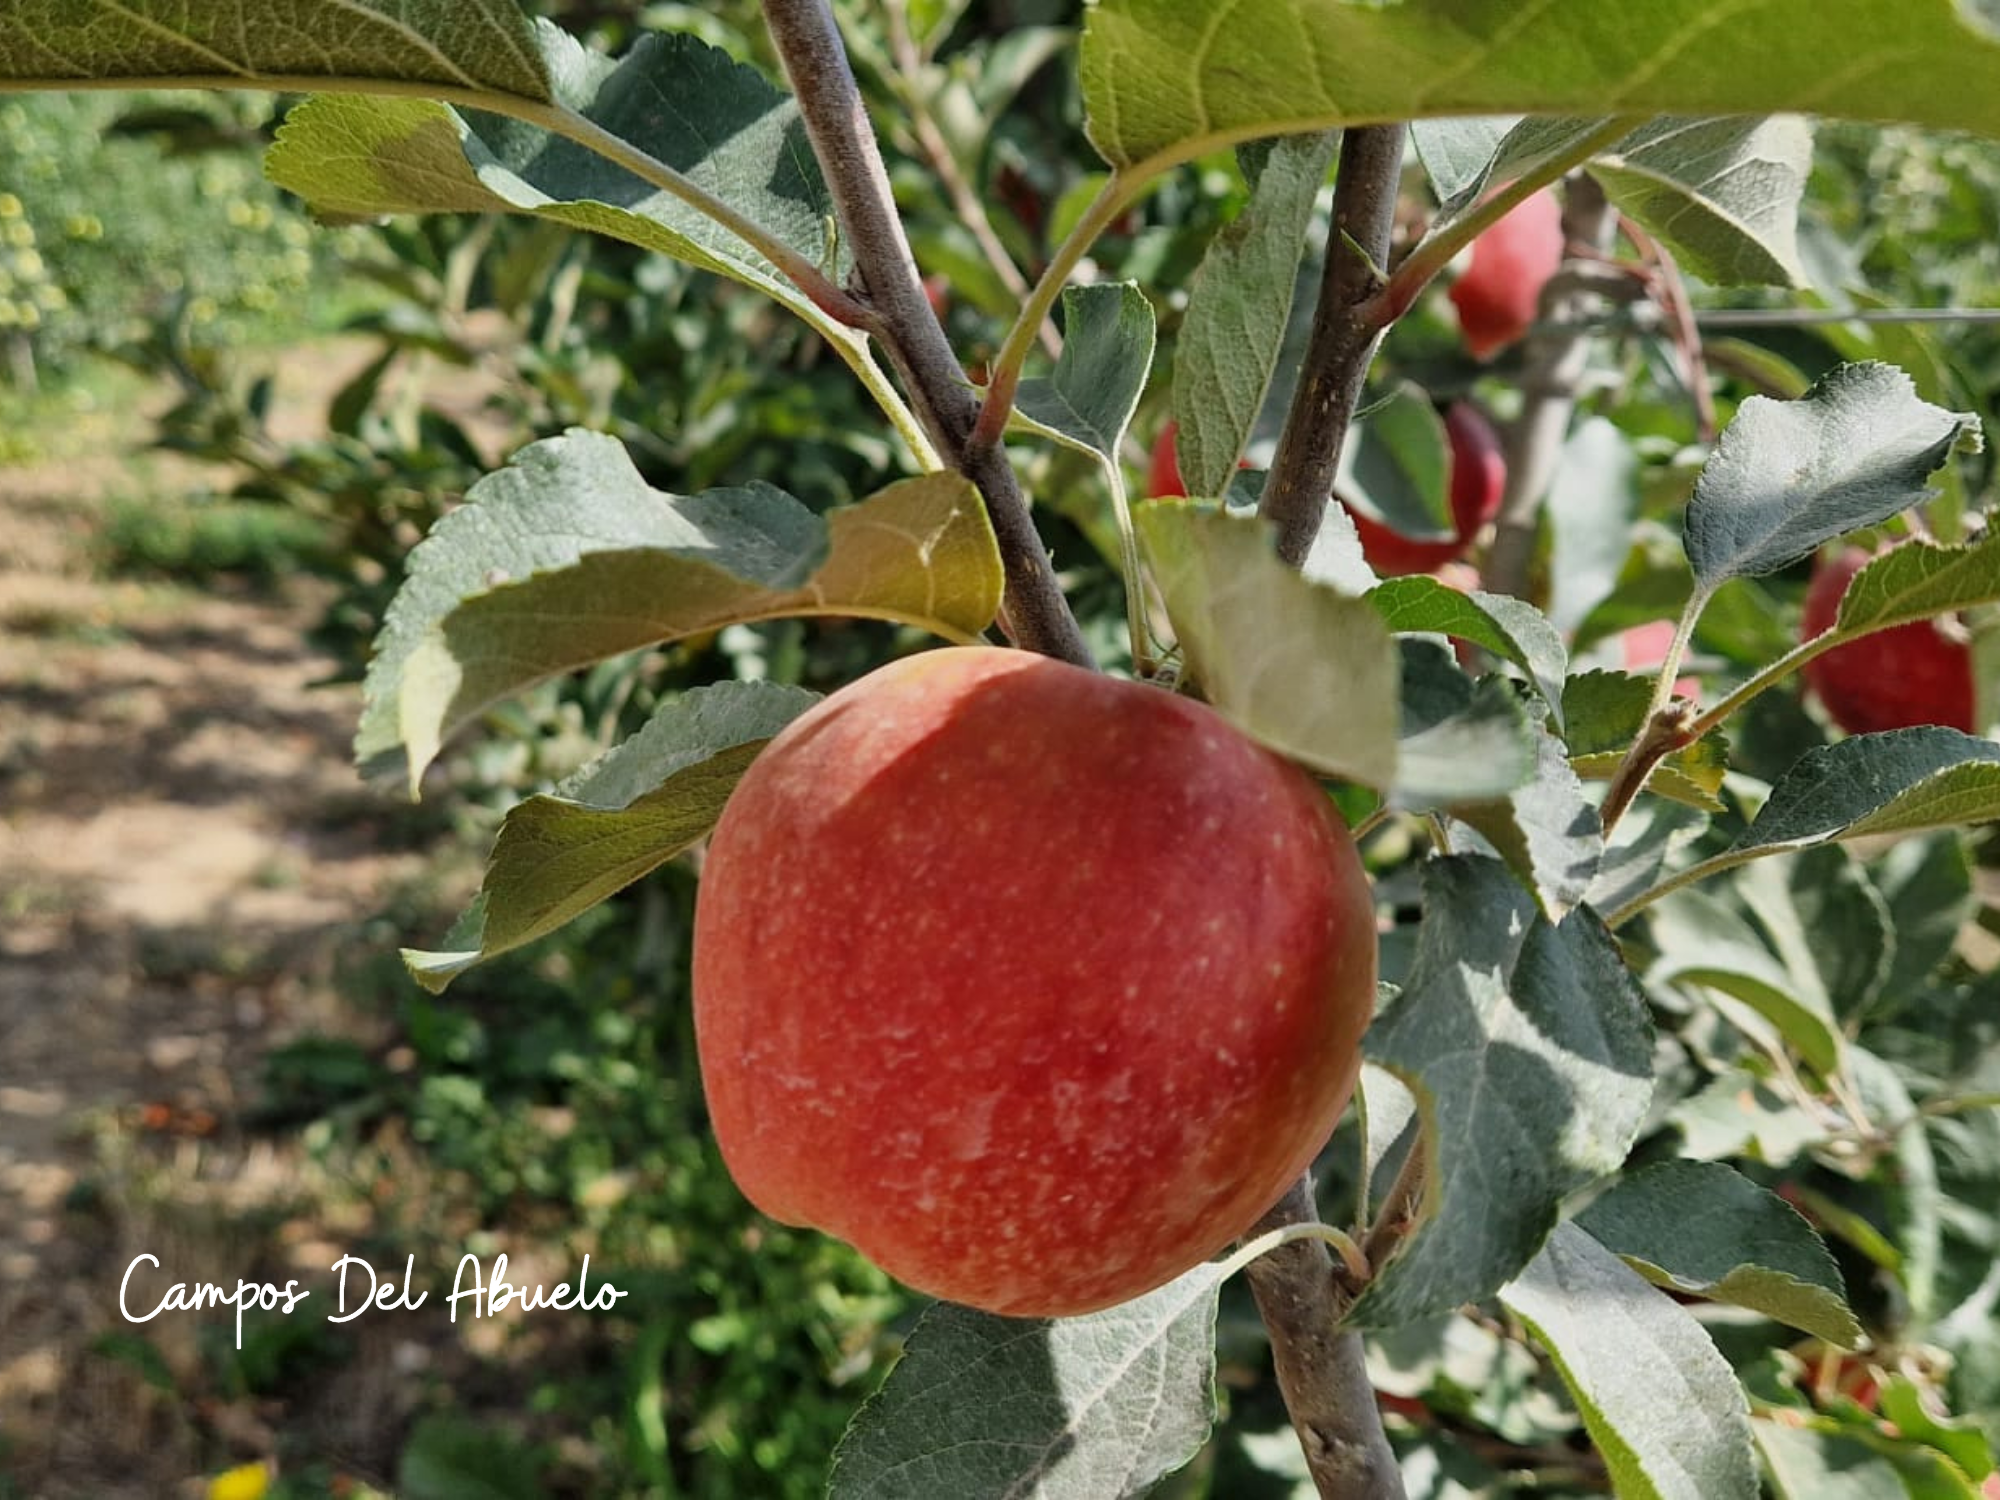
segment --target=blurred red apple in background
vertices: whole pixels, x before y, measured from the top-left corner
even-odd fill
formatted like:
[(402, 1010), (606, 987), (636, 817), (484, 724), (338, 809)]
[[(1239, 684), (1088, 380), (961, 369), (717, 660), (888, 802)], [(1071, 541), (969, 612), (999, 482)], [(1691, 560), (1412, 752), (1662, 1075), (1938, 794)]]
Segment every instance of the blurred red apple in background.
[(1476, 238), (1471, 247), (1469, 265), (1447, 292), (1457, 311), (1466, 348), (1477, 358), (1485, 359), (1520, 339), (1535, 320), (1543, 287), (1561, 265), (1565, 247), (1561, 206), (1552, 191), (1535, 192)]
[[(1678, 628), (1674, 621), (1660, 620), (1632, 627), (1620, 632), (1617, 638), (1624, 671), (1642, 675), (1654, 673), (1663, 665)], [(1699, 698), (1700, 681), (1691, 675), (1677, 677), (1673, 689), (1676, 695), (1690, 699)]]
[[(1970, 647), (1931, 619), (1881, 630), (1828, 651), (1805, 664), (1802, 677), (1836, 725), (1851, 733), (1866, 733), (1933, 723), (1976, 733), (1974, 679)], [(1832, 626), (1848, 585), (1874, 554), (1851, 545), (1817, 562), (1806, 596), (1801, 640), (1811, 640)]]
[(1376, 941), (1371, 894), (1349, 834), (1314, 781), (1190, 699), (1009, 649), (957, 648), (927, 652), (873, 672), (796, 719), (755, 760), (728, 802), (703, 867), (694, 931), (694, 1024), (709, 1107), (725, 1162), (749, 1199), (772, 1217), (837, 1234), (912, 1287), (1004, 1315), (1056, 1317), (1118, 1303), (1165, 1283), (1241, 1236), (1311, 1162), (1350, 1097), (1374, 997)]
[(1161, 428), (1154, 442), (1146, 481), (1145, 494), (1146, 498), (1164, 498), (1185, 497), (1187, 493), (1178, 467), (1176, 449), (1177, 423), (1169, 419)]

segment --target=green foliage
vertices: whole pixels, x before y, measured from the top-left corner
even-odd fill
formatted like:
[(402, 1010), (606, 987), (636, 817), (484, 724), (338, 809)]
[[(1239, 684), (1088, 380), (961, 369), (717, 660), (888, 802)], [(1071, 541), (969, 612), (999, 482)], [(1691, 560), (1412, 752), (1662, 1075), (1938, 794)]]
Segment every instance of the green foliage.
[(225, 574), (239, 574), (267, 583), (325, 564), (330, 554), (326, 529), (318, 519), (291, 508), (251, 502), (223, 500), (206, 502), (171, 498), (123, 499), (112, 502), (97, 544), (101, 566), (109, 573), (170, 575), (201, 583)]
[[(1325, 1213), (1389, 1248), (1344, 1306), (1382, 1366), (1435, 1338), (1394, 1380), (1409, 1473), (1496, 1494), (1519, 1467), (1561, 1492), (1580, 1423), (1619, 1494), (1717, 1496), (1788, 1494), (1973, 1494), (2000, 1428), (2000, 1367), (1990, 1342), (2000, 1143), (1995, 983), (1958, 940), (1993, 850), (1961, 830), (2000, 814), (1993, 742), (1933, 726), (1839, 740), (1795, 696), (1795, 610), (1813, 550), (1857, 530), (1932, 531), (1960, 546), (1907, 546), (1861, 575), (1836, 637), (1995, 602), (1994, 550), (1973, 521), (1990, 464), (1973, 450), (2000, 376), (1992, 332), (1852, 326), (1714, 340), (1700, 366), (1687, 309), (1738, 283), (1817, 287), (1778, 302), (1989, 301), (1997, 285), (1991, 153), (1909, 134), (1836, 132), (1814, 176), (1805, 126), (1755, 112), (1814, 107), (1996, 131), (2000, 40), (1980, 6), (1909, 8), (1886, 44), (1881, 7), (1672, 0), (1607, 33), (1581, 6), (1248, 4), (1225, 27), (1185, 0), (1102, 0), (1082, 29), (997, 27), (948, 0), (903, 8), (887, 41), (855, 16), (857, 63), (884, 116), (919, 262), (955, 279), (944, 322), (967, 364), (996, 361), (1029, 271), (1074, 269), (1069, 232), (1091, 230), (1097, 285), (1065, 292), (1062, 357), (1018, 386), (1021, 468), (1091, 639), (1108, 641), (1129, 599), (1133, 656), (1146, 663), (1150, 583), (1174, 637), (1171, 669), (1249, 734), (1329, 778), (1372, 833), (1391, 996), (1370, 1039), (1364, 1137), (1328, 1153)], [(665, 7), (702, 36), (643, 37), (616, 63), (487, 0), (351, 7), (361, 23), (239, 45), (220, 31), (236, 6), (203, 0), (102, 57), (107, 78), (186, 68), (190, 41), (262, 80), (309, 70), (333, 89), (289, 115), (272, 170), (326, 211), (478, 214), (380, 233), (381, 357), (337, 399), (326, 443), (272, 444), (257, 387), (191, 352), (200, 293), (142, 313), (189, 390), (168, 440), (245, 468), (242, 498), (301, 506), (327, 551), (248, 534), (162, 512), (120, 513), (114, 555), (183, 573), (305, 560), (340, 577), (350, 661), (379, 624), (360, 752), (421, 775), (441, 755), (496, 838), (479, 905), (442, 952), (412, 957), (433, 983), (514, 948), (451, 1003), (393, 988), (402, 1070), (322, 1041), (279, 1055), (272, 1082), (327, 1140), (404, 1128), (482, 1223), (567, 1220), (636, 1291), (618, 1316), (619, 1357), (552, 1372), (536, 1397), (551, 1424), (595, 1439), (587, 1482), (537, 1448), (503, 1455), (452, 1421), (419, 1426), (402, 1459), (406, 1491), (515, 1493), (523, 1477), (611, 1493), (812, 1494), (850, 1405), (884, 1368), (900, 1294), (846, 1249), (757, 1220), (734, 1196), (704, 1125), (682, 990), (692, 881), (674, 858), (707, 830), (742, 763), (798, 702), (933, 634), (975, 637), (996, 613), (1001, 562), (966, 481), (928, 468), (930, 440), (842, 303), (851, 262), (795, 106), (715, 15)], [(1537, 410), (1540, 343), (1482, 365), (1463, 354), (1425, 278), (1516, 193), (1585, 166), (1636, 228), (1611, 245), (1638, 307), (1571, 334), (1578, 422), (1543, 451), (1551, 498), (1515, 593), (1372, 577), (1350, 523), (1330, 523), (1302, 574), (1282, 567), (1246, 505), (1151, 505), (1126, 529), (1118, 463), (1172, 401), (1196, 489), (1254, 495), (1297, 376), (1307, 298), (1334, 232), (1321, 194), (1334, 124), (1464, 113), (1419, 129), (1415, 220), (1380, 285), (1396, 312), (1338, 484), (1366, 509), (1418, 531), (1442, 526), (1449, 480), (1435, 407), (1468, 394), (1504, 415)], [(1133, 1493), (1209, 1441), (1216, 1337), (1263, 1377), (1209, 1266), (1128, 1307), (1045, 1327), (933, 1309), (839, 1451), (834, 1494)], [(385, 397), (390, 369), (474, 354), (464, 324), (476, 305), (505, 321), (517, 458), (491, 476), (464, 428)], [(0, 195), (0, 304), (23, 323), (90, 302), (41, 248), (58, 213), (83, 265), (93, 208)], [(1235, 1495), (1301, 1477), (1261, 1436), (1254, 1394), (1174, 1485)], [(1881, 1365), (1885, 1423), (1824, 1373), (1854, 1343)], [(276, 1387), (328, 1351), (266, 1346), (249, 1384)], [(1907, 214), (1897, 232), (1856, 235), (1878, 176)], [(0, 24), (0, 78), (41, 82), (38, 55)], [(1663, 660), (1631, 661), (1632, 626), (1666, 627)], [(1464, 1373), (1480, 1361), (1526, 1394), (1503, 1400)], [(0, 104), (0, 127), (25, 131), (40, 104)], [(713, 117), (655, 112), (657, 98), (694, 99)], [(441, 96), (369, 96), (386, 77)], [(1666, 1292), (1743, 1311), (1698, 1317)]]
[(165, 93), (99, 94), (14, 95), (0, 102), (0, 328), (0, 336), (26, 352), (0, 370), (18, 383), (38, 367), (64, 371), (85, 351), (116, 352), (144, 342), (157, 324), (174, 323), (197, 345), (240, 344), (280, 328), (298, 328), (294, 308), (321, 306), (333, 284), (332, 269), (357, 240), (320, 233), (258, 170), (257, 155), (269, 109), (262, 101)]

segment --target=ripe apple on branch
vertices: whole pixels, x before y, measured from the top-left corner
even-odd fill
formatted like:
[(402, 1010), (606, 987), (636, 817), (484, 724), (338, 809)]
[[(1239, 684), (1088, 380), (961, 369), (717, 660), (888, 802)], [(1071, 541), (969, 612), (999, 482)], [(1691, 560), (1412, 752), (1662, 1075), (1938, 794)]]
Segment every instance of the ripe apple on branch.
[(1245, 1233), (1323, 1146), (1354, 1086), (1375, 991), (1376, 939), (1371, 893), (1346, 826), (1313, 781), (1190, 699), (1021, 652), (961, 647), (924, 653), (872, 672), (792, 722), (757, 759), (729, 801), (705, 861), (695, 928), (694, 1011), (705, 1087), (722, 1155), (745, 1194), (776, 1219), (834, 1232), (911, 1286), (1012, 1317), (1068, 1316), (1126, 1301), (1191, 1268)]

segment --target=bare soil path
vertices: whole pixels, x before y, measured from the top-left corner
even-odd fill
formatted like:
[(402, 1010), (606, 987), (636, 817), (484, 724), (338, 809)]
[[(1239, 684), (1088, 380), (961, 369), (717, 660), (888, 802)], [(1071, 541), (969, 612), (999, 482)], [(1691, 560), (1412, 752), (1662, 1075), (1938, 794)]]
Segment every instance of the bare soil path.
[[(130, 419), (108, 426), (97, 453), (0, 472), (0, 1493), (107, 1496), (177, 1494), (215, 1444), (131, 1367), (102, 1358), (101, 1340), (141, 1331), (118, 1318), (116, 1282), (132, 1255), (172, 1241), (172, 1227), (92, 1198), (115, 1154), (119, 1173), (165, 1172), (208, 1185), (222, 1227), (232, 1205), (280, 1197), (293, 1167), (236, 1128), (268, 1048), (305, 1031), (352, 1029), (328, 981), (333, 955), (415, 869), (416, 855), (382, 852), (387, 800), (358, 783), (347, 754), (359, 693), (312, 686), (333, 668), (304, 641), (321, 602), (308, 584), (265, 593), (106, 581), (93, 566), (92, 540), (106, 497), (189, 484), (189, 468), (121, 451), (120, 436), (148, 430)], [(307, 428), (365, 348), (286, 361), (279, 383), (285, 420)], [(233, 1273), (226, 1226), (206, 1234), (200, 1277)]]

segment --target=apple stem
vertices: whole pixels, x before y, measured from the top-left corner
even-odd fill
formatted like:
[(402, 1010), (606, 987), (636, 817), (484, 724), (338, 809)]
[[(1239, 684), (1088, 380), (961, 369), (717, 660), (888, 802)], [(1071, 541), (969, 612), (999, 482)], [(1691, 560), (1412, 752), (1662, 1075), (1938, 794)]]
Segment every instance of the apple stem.
[(1264, 490), (1259, 514), (1276, 525), (1278, 556), (1294, 568), (1302, 566), (1316, 539), (1330, 496), (1347, 430), (1357, 408), (1373, 352), (1391, 318), (1377, 298), (1388, 263), (1407, 127), (1401, 123), (1351, 128), (1342, 137), (1327, 251), (1308, 346)]
[(1006, 577), (1005, 624), (1017, 645), (1085, 667), (1096, 665), (1068, 605), (1003, 447), (968, 442), (979, 410), (921, 281), (841, 34), (827, 0), (765, 0), (764, 21), (795, 93), (807, 132), (856, 264), (861, 288), (850, 293), (862, 313), (856, 324), (879, 341), (913, 404), (917, 419), (945, 460), (980, 489), (998, 542)]
[(1361, 1245), (1351, 1235), (1331, 1225), (1316, 1221), (1305, 1223), (1288, 1223), (1245, 1242), (1223, 1263), (1226, 1275), (1234, 1275), (1261, 1257), (1287, 1245), (1304, 1241), (1315, 1241), (1331, 1248), (1340, 1258), (1347, 1274), (1356, 1284), (1365, 1284), (1373, 1274)]
[[(1527, 597), (1542, 504), (1553, 482), (1587, 371), (1592, 338), (1591, 321), (1602, 312), (1603, 300), (1587, 277), (1566, 274), (1580, 269), (1573, 250), (1563, 272), (1544, 285), (1539, 319), (1529, 335), (1521, 380), (1522, 411), (1506, 432), (1506, 482), (1492, 540), (1482, 567), (1482, 587), (1490, 592)], [(1566, 179), (1562, 222), (1566, 243), (1585, 252), (1584, 265), (1606, 253), (1618, 221), (1600, 185), (1585, 173), (1575, 172)]]

